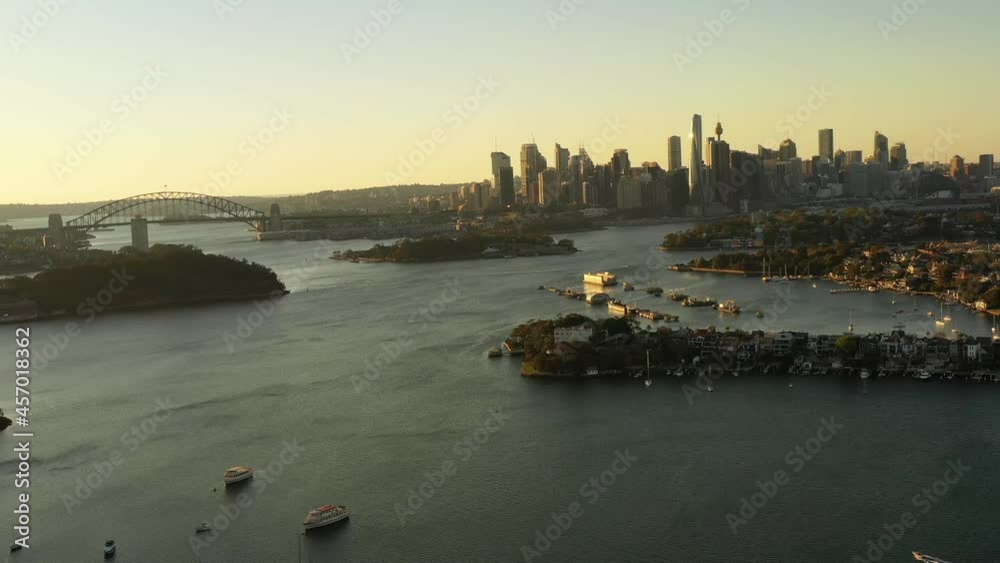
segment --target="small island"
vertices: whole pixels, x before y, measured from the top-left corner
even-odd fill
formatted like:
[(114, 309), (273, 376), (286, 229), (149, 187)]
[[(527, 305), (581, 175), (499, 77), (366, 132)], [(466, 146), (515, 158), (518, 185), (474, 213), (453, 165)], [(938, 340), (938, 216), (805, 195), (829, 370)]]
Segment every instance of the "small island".
[(46, 270), (31, 278), (23, 276), (0, 280), (0, 324), (72, 315), (90, 317), (97, 312), (249, 300), (288, 294), (285, 286), (273, 271), (261, 265), (218, 255), (206, 254), (193, 246), (155, 245), (147, 251), (140, 252), (128, 247), (118, 252), (94, 252), (86, 263), (70, 267)]
[(792, 331), (776, 332), (680, 328), (641, 329), (633, 318), (592, 319), (582, 315), (572, 314), (549, 320), (533, 320), (514, 329), (506, 343), (511, 356), (523, 354), (521, 376), (528, 377), (595, 378), (686, 377), (711, 378), (765, 375), (796, 376), (816, 375), (868, 379), (891, 377), (924, 380), (935, 379), (1000, 383), (1000, 338), (960, 336), (954, 340), (939, 335), (923, 337), (896, 330), (887, 334), (855, 334), (850, 330), (840, 335), (814, 334)]
[(391, 245), (379, 244), (366, 251), (357, 251), (349, 250), (336, 253), (332, 259), (356, 262), (378, 262), (419, 263), (487, 259), (498, 259), (572, 254), (578, 252), (573, 241), (566, 239), (557, 242), (549, 236), (539, 235), (514, 235), (508, 236), (477, 234), (465, 234), (458, 236), (436, 236), (418, 239), (406, 239)]

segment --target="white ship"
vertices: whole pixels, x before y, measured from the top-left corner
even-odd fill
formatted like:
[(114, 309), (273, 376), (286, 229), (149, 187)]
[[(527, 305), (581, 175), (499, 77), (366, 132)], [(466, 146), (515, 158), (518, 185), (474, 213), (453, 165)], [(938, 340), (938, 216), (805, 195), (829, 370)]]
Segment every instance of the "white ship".
[(610, 297), (607, 293), (597, 293), (590, 295), (586, 298), (587, 303), (593, 305), (601, 305), (605, 304), (609, 301)]
[(326, 526), (345, 519), (349, 517), (350, 513), (346, 506), (327, 505), (315, 509), (309, 512), (303, 523), (305, 529), (308, 530), (321, 527)]
[(227, 469), (224, 475), (224, 481), (226, 485), (229, 485), (237, 483), (253, 477), (253, 468), (238, 466)]
[(618, 281), (615, 274), (608, 272), (602, 272), (598, 273), (586, 273), (583, 278), (584, 283), (598, 285), (605, 287), (618, 285)]

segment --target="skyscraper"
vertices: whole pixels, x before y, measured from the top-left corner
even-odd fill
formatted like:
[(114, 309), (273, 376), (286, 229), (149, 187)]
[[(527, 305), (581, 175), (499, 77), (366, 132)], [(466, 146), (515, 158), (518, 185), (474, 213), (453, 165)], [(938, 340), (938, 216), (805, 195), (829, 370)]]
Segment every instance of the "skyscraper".
[(721, 203), (733, 203), (727, 195), (731, 188), (731, 179), (730, 146), (722, 138), (723, 128), (720, 121), (716, 127), (716, 137), (709, 140), (709, 176), (711, 180), (711, 189), (706, 198), (706, 203), (711, 203), (716, 199), (715, 194), (720, 193)]
[(819, 131), (819, 158), (833, 162), (834, 158), (834, 129), (823, 129)]
[(895, 171), (905, 170), (908, 165), (907, 149), (905, 143), (895, 143), (890, 150), (890, 162), (889, 169)]
[(874, 159), (882, 165), (884, 170), (888, 169), (890, 161), (889, 146), (889, 142), (887, 137), (876, 130), (874, 140)]
[(703, 145), (704, 139), (702, 129), (702, 116), (698, 114), (694, 114), (692, 122), (691, 143), (690, 166), (690, 174), (691, 202), (696, 205), (703, 204), (705, 196), (703, 182), (704, 175), (703, 166)]
[(674, 171), (680, 169), (682, 166), (682, 142), (680, 136), (670, 136), (668, 143), (669, 156), (668, 159), (668, 171)]
[[(616, 176), (626, 175), (630, 173), (631, 167), (628, 151), (627, 149), (616, 149), (614, 152), (611, 163), (613, 174)], [(615, 182), (617, 185), (617, 180)]]
[(547, 166), (547, 162), (538, 150), (537, 144), (532, 143), (522, 145), (521, 154), (521, 167), (522, 191), (526, 204), (531, 205), (540, 203), (540, 198), (538, 181), (539, 173), (545, 170)]
[(965, 163), (964, 159), (960, 156), (956, 154), (951, 161), (951, 176), (956, 178), (963, 177), (966, 175)]
[(511, 158), (503, 152), (493, 152), (491, 155), (491, 169), (493, 181), (493, 187), (496, 191), (500, 189), (500, 170), (504, 167), (511, 167)]
[(989, 154), (987, 155), (981, 155), (979, 159), (979, 176), (982, 178), (994, 177), (994, 155)]
[(779, 150), (779, 159), (786, 162), (798, 157), (797, 156), (797, 147), (795, 142), (790, 139), (787, 139), (781, 143)]
[(569, 169), (569, 165), (570, 153), (569, 149), (561, 147), (558, 143), (555, 146), (555, 157), (554, 166), (562, 179)]

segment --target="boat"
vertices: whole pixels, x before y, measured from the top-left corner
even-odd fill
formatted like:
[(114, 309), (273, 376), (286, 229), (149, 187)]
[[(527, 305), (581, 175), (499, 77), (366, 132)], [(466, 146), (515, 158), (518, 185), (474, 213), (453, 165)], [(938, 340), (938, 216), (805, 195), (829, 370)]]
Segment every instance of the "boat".
[(756, 316), (758, 319), (762, 319), (765, 317), (765, 313), (763, 312), (758, 312), (757, 311)]
[(584, 283), (588, 284), (599, 285), (603, 287), (614, 286), (618, 284), (617, 276), (615, 274), (608, 272), (601, 272), (597, 273), (588, 273), (583, 276)]
[(950, 562), (931, 556), (922, 554), (919, 552), (914, 551), (912, 554), (915, 560), (920, 561), (927, 563), (950, 563)]
[(668, 299), (672, 301), (678, 302), (682, 302), (689, 297), (683, 290), (674, 289), (676, 290), (670, 290), (667, 294)]
[(705, 297), (706, 298), (697, 298), (687, 297), (683, 302), (684, 307), (711, 307), (716, 305), (717, 301), (713, 299)]
[(650, 353), (647, 349), (647, 359), (646, 374), (646, 378), (645, 385), (648, 390), (652, 385), (651, 372), (650, 357)]
[(593, 305), (604, 305), (609, 301), (610, 297), (607, 293), (595, 293), (587, 296), (586, 300), (588, 304)]
[(114, 557), (117, 551), (117, 547), (113, 539), (109, 539), (105, 542), (103, 551), (104, 553), (104, 558), (107, 559)]
[(761, 280), (765, 283), (769, 283), (772, 279), (772, 278), (768, 269), (766, 257), (764, 259), (762, 271), (762, 276)]
[(662, 288), (655, 287), (651, 287), (646, 289), (646, 293), (650, 295), (658, 297), (663, 295), (664, 291)]
[(545, 290), (545, 286), (543, 285), (539, 285), (538, 288), (539, 291), (543, 291)]
[(502, 348), (497, 347), (499, 348), (491, 348), (488, 352), (488, 357), (491, 358), (500, 358), (503, 356), (503, 352)]
[(309, 512), (303, 523), (305, 530), (313, 529), (329, 525), (340, 521), (349, 518), (350, 513), (347, 507), (331, 505), (325, 505)]
[(237, 466), (227, 469), (224, 475), (224, 481), (227, 486), (238, 483), (253, 477), (253, 469), (250, 467)]
[(862, 369), (860, 373), (860, 377), (862, 380), (866, 380), (870, 378), (871, 374), (870, 369), (869, 371), (867, 368), (863, 369)]
[(634, 285), (626, 281), (623, 285), (623, 290), (626, 291), (634, 291), (635, 289)]
[(629, 314), (629, 308), (619, 300), (615, 299), (608, 302), (608, 309), (609, 313), (624, 315)]
[(921, 370), (919, 373), (918, 378), (923, 381), (930, 380), (932, 377), (932, 373), (927, 370)]
[(196, 533), (200, 533), (207, 532), (211, 530), (211, 526), (210, 525), (207, 521), (203, 521), (195, 530)]
[(742, 314), (742, 310), (738, 304), (733, 300), (730, 299), (718, 308), (720, 312), (736, 315)]

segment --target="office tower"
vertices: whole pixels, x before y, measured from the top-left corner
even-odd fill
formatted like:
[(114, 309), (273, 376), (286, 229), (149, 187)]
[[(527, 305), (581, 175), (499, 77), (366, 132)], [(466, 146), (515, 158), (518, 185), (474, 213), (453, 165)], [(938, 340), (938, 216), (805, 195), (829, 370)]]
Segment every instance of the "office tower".
[(762, 161), (773, 160), (778, 160), (780, 157), (780, 151), (768, 148), (758, 145), (758, 156)]
[(882, 162), (874, 159), (873, 161), (866, 164), (867, 182), (867, 189), (868, 195), (874, 195), (882, 192), (884, 187), (884, 181), (886, 174), (886, 169)]
[(570, 153), (569, 149), (563, 148), (557, 143), (555, 146), (555, 160), (554, 162), (555, 168), (561, 177), (568, 172), (569, 168)]
[(704, 191), (704, 182), (703, 145), (704, 139), (702, 131), (702, 117), (698, 114), (694, 114), (692, 121), (690, 167), (690, 177), (691, 199), (692, 203), (696, 205), (701, 205), (704, 201), (705, 196)]
[(500, 173), (502, 168), (512, 166), (511, 158), (503, 152), (497, 152), (499, 151), (491, 153), (491, 168), (493, 185), (493, 189), (497, 191), (499, 196), (499, 191), (501, 188), (501, 183)]
[(734, 193), (726, 198), (728, 199), (760, 201), (764, 199), (762, 190), (763, 182), (762, 162), (759, 157), (750, 153), (739, 151), (732, 151), (730, 160), (731, 178), (731, 189)]
[(834, 153), (834, 133), (833, 129), (823, 129), (819, 131), (819, 155), (820, 159), (824, 159), (833, 162), (835, 154)]
[(846, 152), (846, 165), (850, 165), (854, 163), (864, 163), (863, 151), (859, 150), (852, 150)]
[(961, 156), (955, 155), (951, 161), (951, 176), (955, 178), (964, 177), (966, 173), (964, 160)]
[(837, 171), (841, 170), (846, 167), (847, 161), (847, 154), (842, 150), (838, 149), (834, 155), (833, 164), (835, 170)]
[(868, 197), (867, 181), (868, 177), (867, 169), (867, 165), (861, 162), (852, 162), (847, 166), (846, 178), (850, 195), (857, 197)]
[(499, 203), (502, 208), (507, 208), (513, 206), (516, 202), (514, 182), (514, 172), (513, 167), (508, 164), (500, 168), (498, 174), (495, 187), (498, 193)]
[(547, 168), (547, 162), (538, 150), (537, 144), (532, 143), (523, 145), (521, 151), (521, 166), (522, 192), (526, 205), (532, 205), (540, 203), (540, 198), (538, 180), (539, 174)]
[(546, 206), (555, 205), (559, 203), (560, 187), (560, 178), (556, 168), (547, 168), (538, 173), (538, 191), (539, 195), (538, 204)]
[(691, 201), (690, 199), (689, 172), (686, 168), (666, 172), (666, 185), (668, 193), (668, 206), (671, 211), (678, 214), (683, 214), (686, 207)]
[[(731, 182), (730, 161), (730, 148), (728, 143), (718, 138), (709, 139), (709, 145), (708, 156), (709, 154), (708, 170), (712, 188), (710, 193), (714, 202), (716, 193), (724, 194)], [(721, 203), (727, 203), (724, 199)]]
[(890, 157), (889, 150), (889, 142), (887, 137), (876, 130), (874, 140), (874, 159), (887, 170), (889, 166)]
[(626, 175), (630, 173), (631, 168), (629, 156), (627, 149), (618, 149), (614, 151), (611, 163), (613, 174), (617, 176)]
[(890, 160), (889, 169), (895, 171), (905, 170), (908, 165), (907, 150), (905, 143), (895, 143), (890, 150)]
[(779, 159), (786, 162), (797, 157), (797, 147), (794, 141), (787, 139), (781, 143), (779, 150)]
[(979, 156), (979, 178), (988, 178), (994, 176), (994, 155), (990, 154)]
[(617, 178), (617, 208), (623, 210), (634, 209), (642, 207), (642, 190), (643, 184), (640, 176), (625, 175)]
[(668, 161), (668, 171), (674, 171), (680, 169), (682, 166), (682, 142), (680, 136), (670, 136), (668, 143), (668, 148), (669, 152)]

